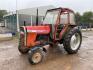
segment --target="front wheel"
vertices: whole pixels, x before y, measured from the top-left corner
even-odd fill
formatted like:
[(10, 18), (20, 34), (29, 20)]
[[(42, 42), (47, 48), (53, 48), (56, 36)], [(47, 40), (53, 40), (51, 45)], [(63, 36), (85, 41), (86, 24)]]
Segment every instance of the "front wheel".
[(30, 63), (33, 64), (37, 64), (41, 62), (43, 61), (41, 60), (43, 60), (45, 56), (45, 52), (41, 49), (35, 49), (37, 50), (32, 50), (28, 51), (31, 52), (29, 54), (29, 58), (28, 58)]
[(82, 35), (79, 29), (75, 28), (74, 28), (70, 30), (67, 34), (64, 39), (63, 46), (64, 44), (64, 49), (70, 54), (72, 54), (77, 53), (81, 45), (82, 39)]

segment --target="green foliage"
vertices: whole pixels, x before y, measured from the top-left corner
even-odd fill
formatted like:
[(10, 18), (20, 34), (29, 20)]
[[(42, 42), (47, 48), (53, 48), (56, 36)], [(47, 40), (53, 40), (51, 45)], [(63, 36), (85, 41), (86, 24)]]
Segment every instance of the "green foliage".
[(81, 20), (81, 16), (79, 12), (78, 11), (75, 15), (77, 25), (78, 24), (80, 24)]
[(93, 16), (93, 12), (89, 11), (90, 12), (85, 12), (82, 17), (82, 22), (91, 23), (93, 23), (93, 18), (92, 20)]
[(3, 19), (3, 16), (8, 13), (7, 12), (6, 10), (0, 10), (0, 21), (4, 20)]
[(84, 12), (83, 15), (80, 15), (80, 13), (78, 11), (75, 15), (77, 24), (82, 24), (80, 23), (87, 24), (93, 23), (93, 12), (89, 11), (88, 12)]

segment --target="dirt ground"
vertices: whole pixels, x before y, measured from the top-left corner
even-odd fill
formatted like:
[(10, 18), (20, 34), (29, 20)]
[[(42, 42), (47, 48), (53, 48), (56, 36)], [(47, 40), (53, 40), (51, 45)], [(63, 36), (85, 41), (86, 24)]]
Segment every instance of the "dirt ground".
[(63, 48), (62, 50), (62, 46), (60, 50), (59, 48), (54, 49), (56, 48), (51, 49), (52, 51), (48, 54), (46, 59), (41, 63), (36, 65), (31, 65), (29, 62), (27, 57), (29, 56), (20, 54), (17, 48), (18, 44), (18, 40), (16, 39), (12, 39), (14, 40), (0, 42), (0, 70), (93, 70), (93, 31), (89, 32), (83, 32), (83, 40), (81, 48), (77, 54), (72, 55), (68, 55), (64, 50)]

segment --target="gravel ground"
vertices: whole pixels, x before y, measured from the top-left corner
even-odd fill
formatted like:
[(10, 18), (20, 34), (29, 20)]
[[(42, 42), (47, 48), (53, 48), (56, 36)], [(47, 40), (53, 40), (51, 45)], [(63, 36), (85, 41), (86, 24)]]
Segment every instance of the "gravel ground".
[(57, 46), (57, 48), (49, 49), (52, 50), (47, 56), (47, 58), (42, 63), (35, 65), (31, 65), (29, 62), (27, 57), (29, 56), (20, 54), (17, 48), (18, 46), (18, 40), (14, 38), (13, 40), (0, 42), (0, 70), (93, 70), (93, 32), (91, 31), (87, 32), (83, 32), (83, 40), (81, 48), (77, 54), (72, 55), (68, 55), (62, 48), (60, 50)]

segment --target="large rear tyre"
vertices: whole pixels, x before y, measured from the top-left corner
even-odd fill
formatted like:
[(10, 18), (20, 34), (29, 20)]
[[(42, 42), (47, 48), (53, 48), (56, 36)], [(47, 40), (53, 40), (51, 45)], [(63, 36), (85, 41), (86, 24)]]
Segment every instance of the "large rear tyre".
[(63, 42), (64, 48), (69, 54), (72, 54), (77, 53), (81, 46), (82, 39), (82, 35), (79, 29), (75, 28), (72, 29), (68, 32), (70, 33), (67, 33), (65, 37)]
[(39, 63), (42, 62), (45, 56), (45, 52), (41, 49), (38, 49), (34, 50), (30, 50), (29, 53), (30, 51), (28, 58), (30, 63), (34, 65)]

